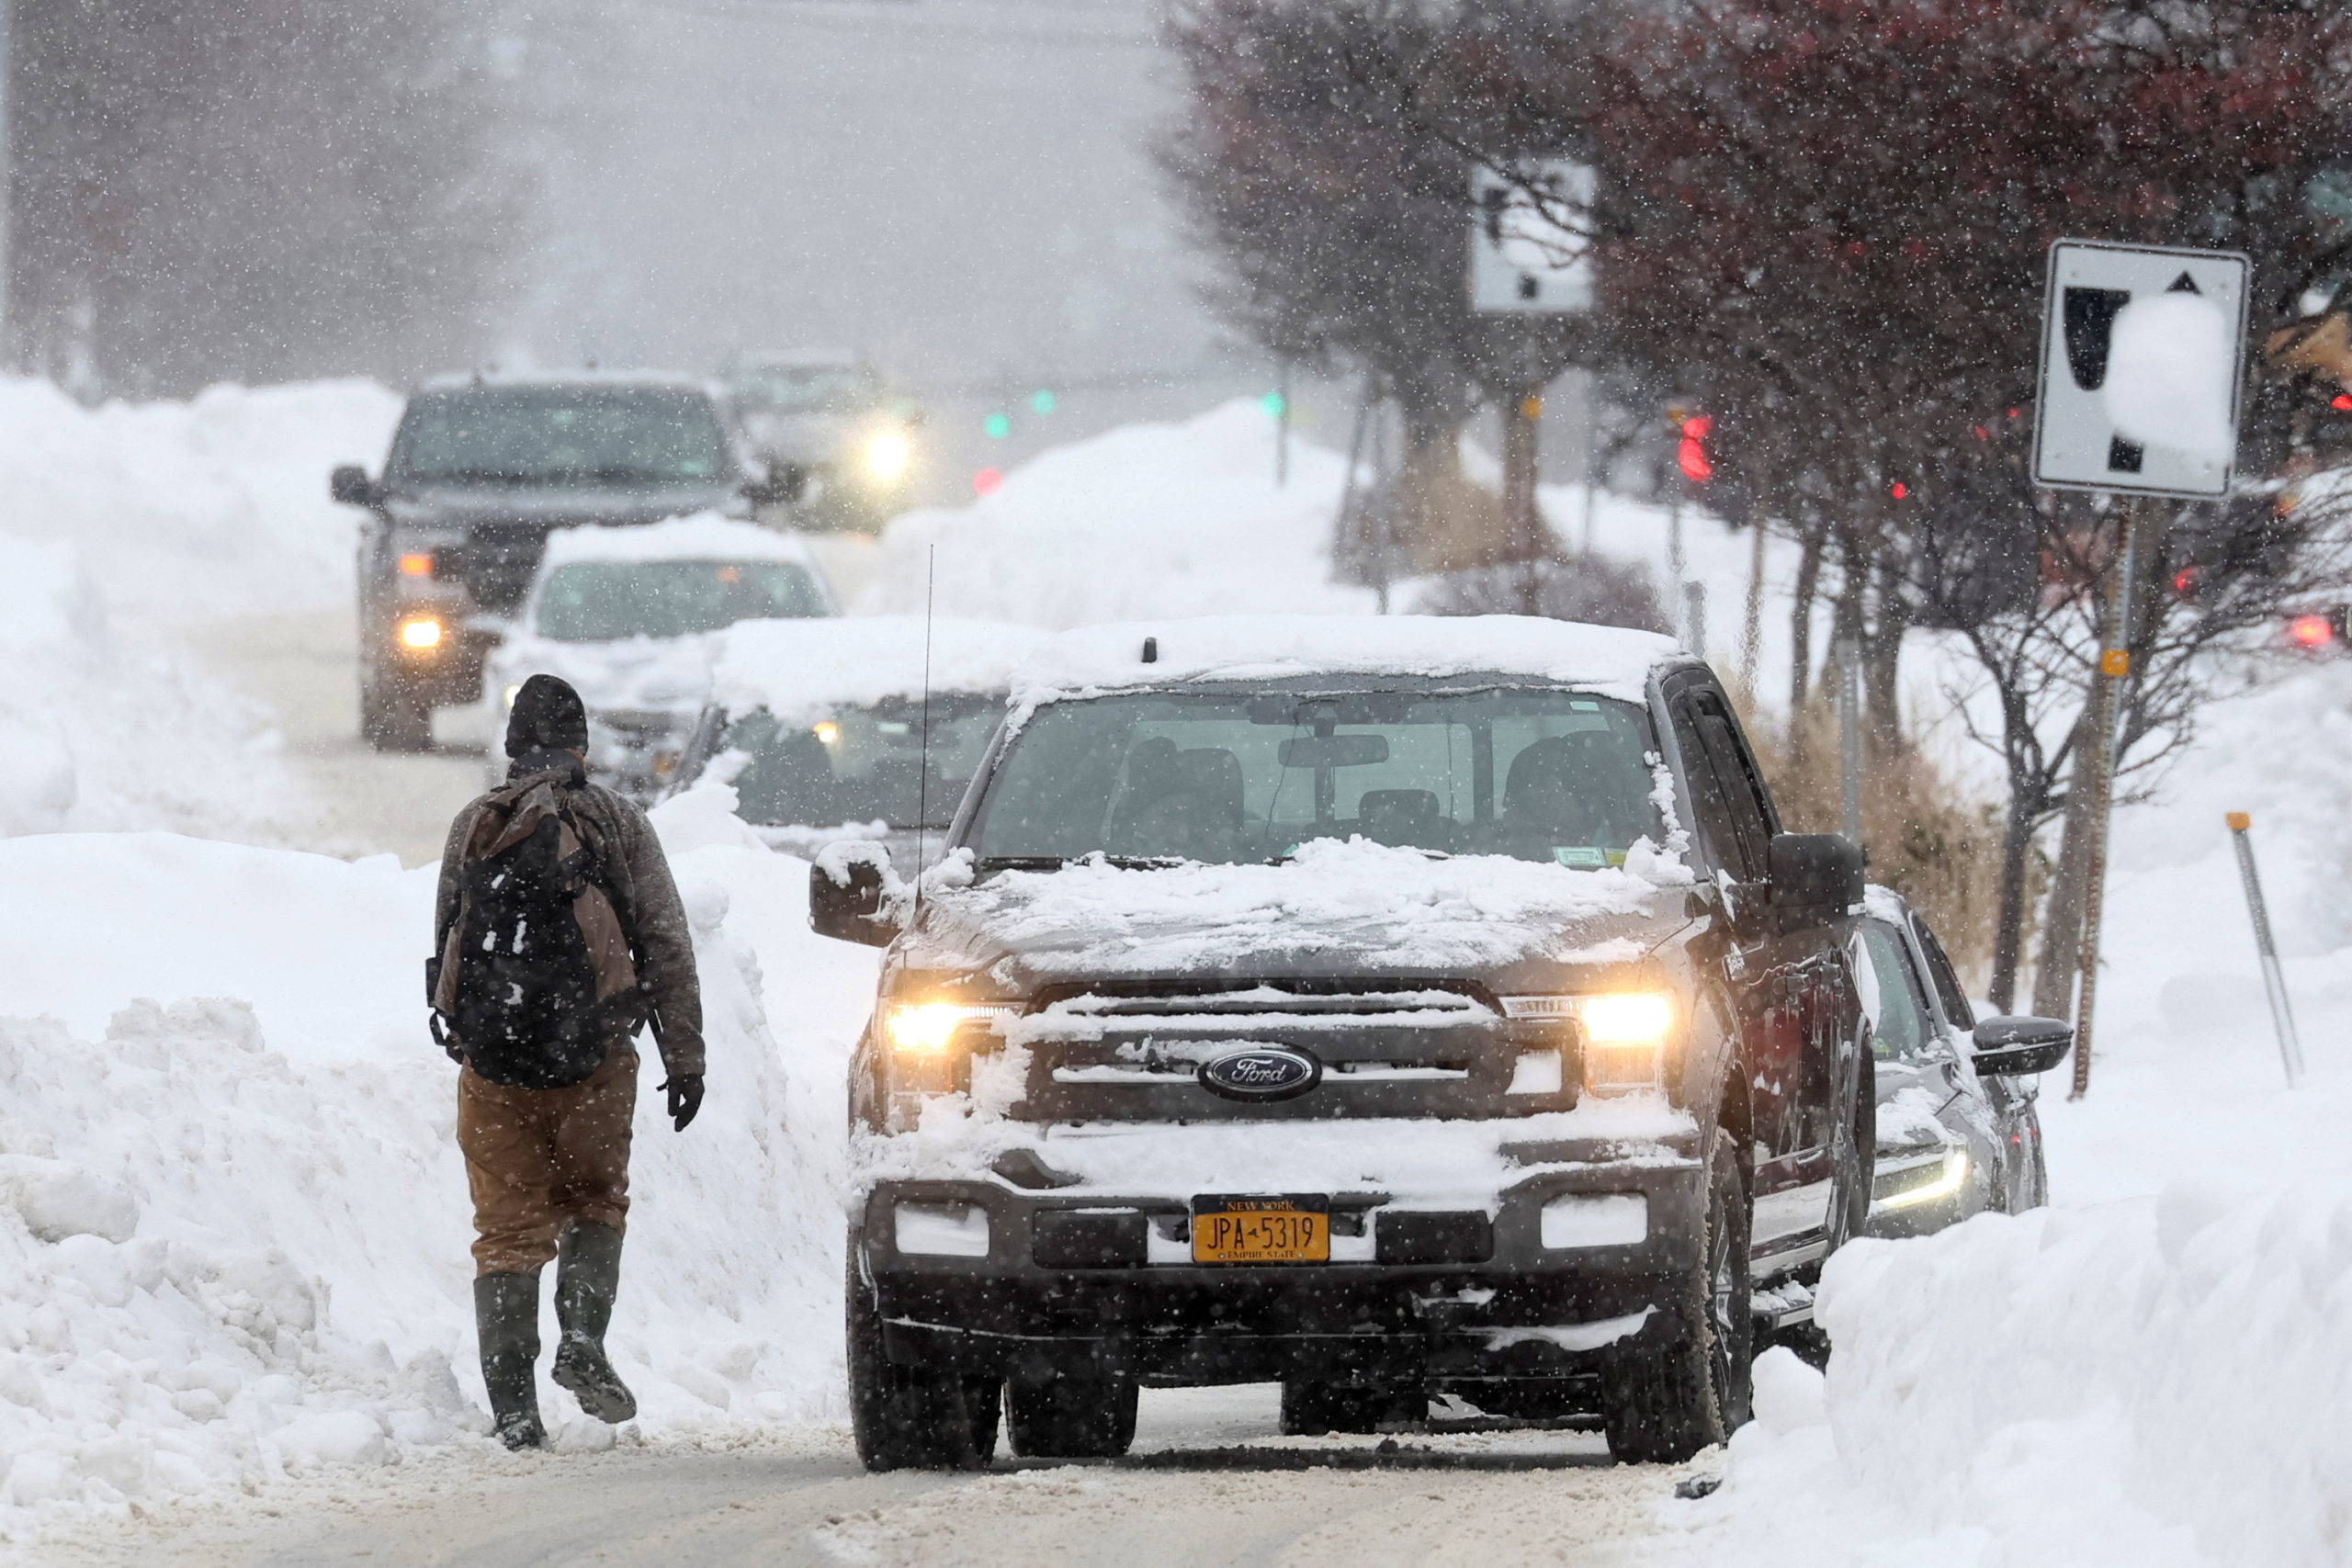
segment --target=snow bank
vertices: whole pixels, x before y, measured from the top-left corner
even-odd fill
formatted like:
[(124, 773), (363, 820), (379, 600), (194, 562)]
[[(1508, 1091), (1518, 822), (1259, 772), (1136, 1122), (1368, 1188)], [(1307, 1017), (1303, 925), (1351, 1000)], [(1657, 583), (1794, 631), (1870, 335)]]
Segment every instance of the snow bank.
[(302, 808), (277, 760), (279, 740), (265, 711), (177, 660), (122, 646), (112, 634), (98, 589), (71, 546), (0, 535), (0, 652), (10, 676), (0, 687), (0, 835), (159, 827), (271, 837)]
[(184, 615), (331, 608), (349, 602), (357, 511), (331, 502), (327, 474), (339, 462), (380, 466), (401, 405), (400, 396), (372, 382), (338, 381), (256, 389), (218, 386), (189, 400), (81, 407), (46, 381), (0, 378), (0, 494), (8, 500), (0, 529), (21, 538), (71, 541), (88, 561), (108, 606)]
[[(0, 1021), (0, 1532), (96, 1506), (254, 1484), (322, 1465), (393, 1463), (426, 1446), (487, 1440), (472, 1346), (469, 1208), (454, 1134), (454, 1070), (424, 1035), (421, 978), (434, 873), (165, 837), (73, 835), (0, 842), (0, 884), (32, 894), (0, 904), (4, 987), (13, 1017)], [(641, 1091), (626, 1281), (610, 1343), (639, 1396), (645, 1435), (837, 1416), (842, 1087), (847, 1052), (870, 1004), (874, 955), (807, 932), (804, 863), (721, 841), (676, 857), (705, 984), (712, 1091), (695, 1127), (677, 1135), (660, 1114), (652, 1055)], [(564, 1443), (608, 1440), (549, 1385), (543, 1402)]]
[(1331, 582), (1328, 547), (1346, 460), (1327, 449), (1294, 442), (1287, 486), (1273, 483), (1275, 425), (1252, 400), (1238, 400), (1182, 423), (1138, 423), (1047, 452), (1007, 475), (1000, 490), (964, 507), (918, 510), (893, 520), (883, 536), (884, 560), (854, 607), (860, 613), (922, 613), (935, 569), (935, 608), (941, 614), (1010, 620), (1057, 629), (1099, 621), (1238, 612), (1369, 611), (1374, 594)]

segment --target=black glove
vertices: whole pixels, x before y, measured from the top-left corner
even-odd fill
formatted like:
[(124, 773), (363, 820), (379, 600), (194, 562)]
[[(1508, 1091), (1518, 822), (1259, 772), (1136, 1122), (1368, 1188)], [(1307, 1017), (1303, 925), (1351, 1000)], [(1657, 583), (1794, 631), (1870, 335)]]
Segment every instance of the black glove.
[(658, 1087), (667, 1092), (667, 1114), (673, 1117), (675, 1131), (683, 1132), (695, 1117), (704, 1096), (704, 1075), (696, 1073), (676, 1075)]

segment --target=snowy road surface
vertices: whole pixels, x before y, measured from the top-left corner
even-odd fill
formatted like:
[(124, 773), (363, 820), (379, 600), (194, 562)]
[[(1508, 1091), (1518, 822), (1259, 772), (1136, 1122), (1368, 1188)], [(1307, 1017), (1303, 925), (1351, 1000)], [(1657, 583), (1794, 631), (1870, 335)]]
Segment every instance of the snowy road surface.
[(311, 821), (287, 825), (290, 846), (334, 853), (394, 852), (409, 868), (438, 858), (452, 817), (482, 788), (487, 726), (473, 709), (442, 709), (435, 715), (436, 751), (413, 755), (377, 752), (358, 737), (354, 613), (348, 608), (204, 622), (168, 636), (189, 648), (215, 676), (274, 709), (293, 770), (318, 803)]
[(136, 1561), (149, 1568), (276, 1568), (279, 1565), (532, 1564), (1283, 1564), (1284, 1568), (1633, 1563), (1679, 1471), (1610, 1466), (1598, 1438), (1565, 1432), (1399, 1438), (1402, 1463), (1362, 1469), (1374, 1438), (1273, 1439), (1274, 1390), (1258, 1387), (1147, 1393), (1132, 1462), (999, 1469), (986, 1475), (863, 1474), (842, 1431), (789, 1432), (765, 1443), (702, 1450), (674, 1444), (603, 1453), (432, 1459), (372, 1476), (292, 1484), (263, 1502), (188, 1507), (53, 1538), (33, 1549), (35, 1560), (64, 1568)]

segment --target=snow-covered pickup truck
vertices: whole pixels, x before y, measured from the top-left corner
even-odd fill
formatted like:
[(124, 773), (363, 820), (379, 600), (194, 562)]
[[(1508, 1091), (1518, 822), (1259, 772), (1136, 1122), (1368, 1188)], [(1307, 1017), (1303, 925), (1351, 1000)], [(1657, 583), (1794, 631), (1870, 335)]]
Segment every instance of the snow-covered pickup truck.
[(829, 845), (811, 868), (811, 924), (822, 934), (886, 945), (876, 1010), (850, 1068), (854, 1196), (847, 1276), (848, 1362), (856, 1441), (869, 1467), (956, 1466), (992, 1451), (1001, 1416), (1017, 1454), (1102, 1456), (1131, 1441), (1138, 1386), (1280, 1381), (1287, 1431), (1364, 1430), (1421, 1416), (1438, 1393), (1508, 1416), (1600, 1412), (1620, 1458), (1675, 1460), (1724, 1437), (1747, 1414), (1752, 1290), (1813, 1267), (1867, 1215), (1871, 1186), (1870, 1055), (1848, 948), (1862, 891), (1860, 853), (1843, 839), (1784, 834), (1724, 691), (1705, 666), (1655, 635), (1527, 619), (1249, 617), (1082, 629), (1045, 642), (1015, 675), (1009, 714), (949, 828), (947, 856), (909, 887), (870, 845)]

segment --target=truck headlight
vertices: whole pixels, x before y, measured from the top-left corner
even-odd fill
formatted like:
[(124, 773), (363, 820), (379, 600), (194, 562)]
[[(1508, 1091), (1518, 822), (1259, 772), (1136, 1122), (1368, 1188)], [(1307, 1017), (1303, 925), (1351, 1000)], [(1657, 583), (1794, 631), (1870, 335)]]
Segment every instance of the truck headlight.
[(865, 469), (868, 477), (876, 481), (887, 483), (896, 481), (908, 468), (911, 455), (910, 444), (901, 433), (887, 431), (872, 435), (865, 444), (862, 454)]
[(415, 617), (401, 622), (397, 628), (396, 637), (404, 649), (420, 652), (430, 651), (440, 646), (445, 637), (445, 629), (440, 621), (430, 617)]
[(1011, 1015), (1010, 1008), (974, 1006), (944, 1002), (892, 1003), (882, 1021), (885, 1037), (894, 1052), (912, 1055), (934, 1055), (945, 1051), (957, 1032), (968, 1024), (991, 1022)]
[(1677, 1012), (1674, 997), (1663, 991), (1626, 991), (1577, 995), (1504, 998), (1505, 1015), (1516, 1019), (1573, 1019), (1577, 1021), (1584, 1047), (1584, 1087), (1588, 1092), (1603, 1095), (1655, 1090), (1664, 1085), (1664, 1055), (1675, 1032)]

